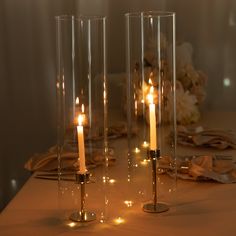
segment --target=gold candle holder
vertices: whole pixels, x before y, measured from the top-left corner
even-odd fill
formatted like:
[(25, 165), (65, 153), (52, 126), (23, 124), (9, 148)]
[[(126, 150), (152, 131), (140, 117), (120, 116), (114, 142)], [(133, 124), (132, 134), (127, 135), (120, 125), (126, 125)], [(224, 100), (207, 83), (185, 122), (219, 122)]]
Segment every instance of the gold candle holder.
[(143, 206), (143, 210), (144, 212), (153, 213), (161, 213), (169, 210), (169, 206), (167, 204), (163, 203), (157, 201), (157, 161), (160, 157), (160, 150), (158, 149), (156, 150), (148, 150), (148, 159), (151, 160), (152, 166), (152, 189), (153, 201), (145, 204)]
[(70, 216), (70, 220), (77, 222), (88, 222), (96, 220), (96, 214), (85, 210), (85, 200), (86, 192), (85, 188), (86, 184), (92, 183), (90, 174), (88, 171), (84, 173), (77, 172), (75, 175), (77, 185), (78, 183), (81, 187), (81, 192), (80, 190), (81, 196), (81, 200), (80, 211), (73, 212)]

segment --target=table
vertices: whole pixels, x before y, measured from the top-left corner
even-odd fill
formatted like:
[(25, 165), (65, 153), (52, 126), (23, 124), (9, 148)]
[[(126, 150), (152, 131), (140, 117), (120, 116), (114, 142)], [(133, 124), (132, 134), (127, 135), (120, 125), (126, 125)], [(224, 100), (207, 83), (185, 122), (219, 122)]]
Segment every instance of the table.
[[(178, 236), (219, 235), (236, 236), (236, 226), (235, 222), (236, 212), (236, 184), (221, 184), (213, 182), (196, 182), (179, 180), (177, 184), (177, 192), (174, 206), (168, 212), (160, 214), (147, 214), (142, 211), (141, 206), (138, 202), (126, 211), (119, 210), (117, 205), (123, 192), (127, 192), (128, 185), (123, 189), (114, 185), (110, 193), (115, 203), (110, 208), (110, 216), (120, 215), (125, 219), (124, 223), (117, 225), (110, 218), (108, 223), (102, 223), (97, 222), (81, 227), (69, 227), (60, 220), (60, 211), (58, 207), (58, 187), (56, 181), (48, 181), (36, 179), (32, 176), (27, 182), (16, 196), (0, 215), (0, 235), (6, 236), (15, 235), (43, 235), (47, 236), (62, 235), (132, 235), (163, 235)], [(212, 113), (206, 117), (205, 124), (211, 125), (210, 119), (219, 124), (227, 128), (232, 126), (236, 116), (235, 114), (227, 114), (231, 117), (224, 125), (222, 121), (222, 115)], [(114, 168), (114, 173), (121, 176), (117, 183), (122, 183), (122, 179), (127, 174), (115, 172), (126, 163), (126, 158), (120, 158)], [(236, 150), (229, 150), (225, 153), (236, 156)], [(193, 149), (180, 148), (180, 152), (183, 151), (190, 153)], [(125, 141), (120, 139), (120, 145)], [(207, 150), (199, 150), (203, 153)], [(121, 154), (125, 150), (120, 150)], [(94, 194), (95, 202), (97, 200)]]

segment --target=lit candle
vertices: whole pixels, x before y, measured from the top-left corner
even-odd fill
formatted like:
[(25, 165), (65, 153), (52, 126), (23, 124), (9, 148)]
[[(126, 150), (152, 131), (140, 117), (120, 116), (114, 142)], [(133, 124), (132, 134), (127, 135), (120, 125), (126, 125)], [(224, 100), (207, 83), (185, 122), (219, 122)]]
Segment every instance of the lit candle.
[[(153, 95), (151, 94), (148, 95), (149, 101), (149, 115), (150, 131), (150, 150), (156, 150), (157, 148), (157, 142), (156, 125), (156, 119), (155, 108), (155, 104), (153, 102)], [(153, 87), (152, 86), (150, 90), (153, 91)]]
[(86, 169), (85, 160), (85, 156), (84, 139), (83, 127), (82, 123), (83, 121), (83, 117), (82, 115), (78, 115), (78, 120), (77, 133), (78, 141), (79, 157), (79, 169), (81, 174), (83, 174), (87, 171)]

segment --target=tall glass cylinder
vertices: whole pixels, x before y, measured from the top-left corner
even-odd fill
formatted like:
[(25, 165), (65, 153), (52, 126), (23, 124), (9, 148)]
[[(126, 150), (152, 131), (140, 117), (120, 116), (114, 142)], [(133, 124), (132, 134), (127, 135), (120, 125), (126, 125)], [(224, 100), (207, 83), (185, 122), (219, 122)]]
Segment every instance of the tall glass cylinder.
[[(175, 13), (169, 12), (140, 12), (126, 14), (126, 47), (127, 69), (127, 118), (129, 130), (129, 153), (128, 157), (139, 166), (139, 178), (134, 179), (142, 195), (142, 202), (152, 200), (171, 203), (176, 180), (175, 181), (176, 172), (175, 163), (176, 141), (176, 119), (175, 96), (175, 82), (176, 78), (175, 71)], [(149, 153), (154, 154), (154, 159), (155, 163), (153, 163)], [(156, 190), (156, 197), (155, 195), (154, 190)]]
[[(102, 178), (106, 167), (107, 155), (107, 102), (106, 69), (106, 33), (105, 25), (106, 21), (105, 17), (93, 16), (84, 16), (77, 18), (73, 16), (57, 16), (56, 21), (57, 59), (57, 79), (56, 84), (57, 88), (58, 132), (58, 158), (60, 207), (64, 210), (67, 219), (73, 210), (80, 209), (81, 197), (79, 193), (80, 189), (80, 185), (76, 181), (67, 181), (66, 178), (75, 178), (73, 174), (78, 173), (83, 174), (88, 171), (93, 174), (95, 181), (90, 181), (86, 186), (86, 199), (85, 208), (91, 208), (95, 212), (99, 213), (102, 219), (104, 212), (101, 211), (104, 197), (103, 190), (103, 182)], [(90, 193), (93, 188), (93, 197)]]

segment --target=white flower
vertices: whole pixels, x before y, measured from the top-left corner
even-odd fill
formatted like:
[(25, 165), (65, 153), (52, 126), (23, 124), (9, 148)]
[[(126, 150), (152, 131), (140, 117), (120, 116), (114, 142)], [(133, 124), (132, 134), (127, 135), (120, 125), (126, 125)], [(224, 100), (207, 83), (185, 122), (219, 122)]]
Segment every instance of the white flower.
[[(183, 125), (187, 125), (191, 123), (194, 123), (198, 121), (200, 117), (200, 114), (197, 103), (198, 102), (196, 96), (192, 94), (188, 91), (184, 91), (184, 89), (181, 83), (182, 82), (176, 81), (176, 119), (177, 123)], [(167, 101), (165, 109), (166, 112), (164, 117), (165, 121), (171, 121), (173, 117), (173, 95), (170, 90), (166, 97)]]
[(177, 123), (185, 125), (188, 124), (192, 123), (197, 122), (200, 116), (200, 115), (197, 104), (197, 99), (195, 95), (189, 93), (189, 91), (184, 91), (180, 86), (179, 89), (176, 90), (176, 117)]

